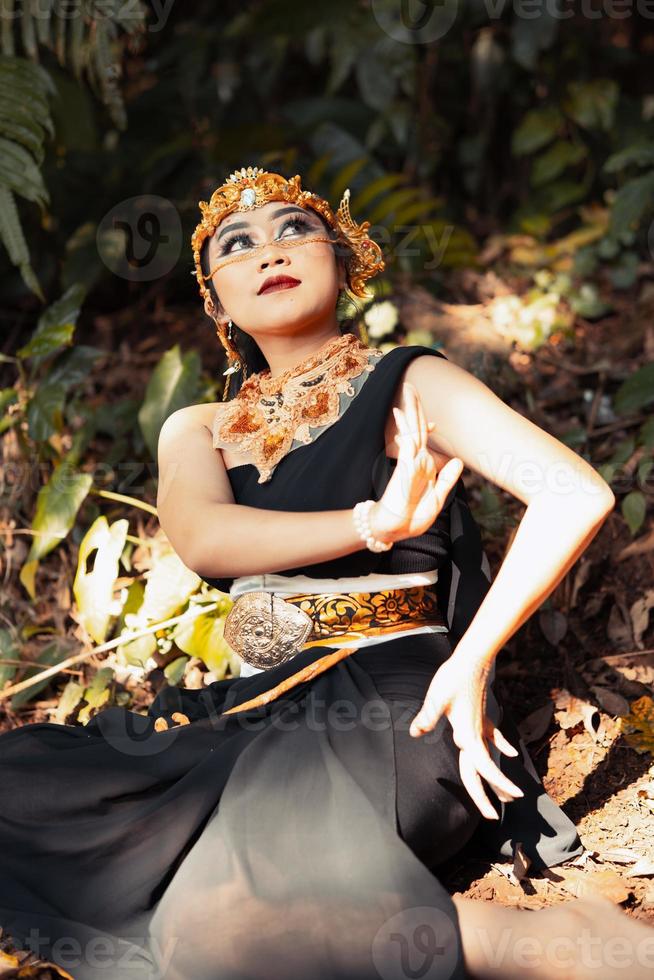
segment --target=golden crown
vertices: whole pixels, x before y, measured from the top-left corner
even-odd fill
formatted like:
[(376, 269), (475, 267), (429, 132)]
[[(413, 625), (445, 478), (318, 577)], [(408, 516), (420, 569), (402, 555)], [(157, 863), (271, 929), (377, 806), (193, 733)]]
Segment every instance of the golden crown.
[(307, 190), (302, 190), (300, 175), (289, 178), (251, 166), (233, 172), (212, 194), (209, 202), (199, 201), (199, 207), (203, 216), (192, 235), (191, 242), (195, 266), (193, 273), (196, 277), (203, 299), (211, 296), (200, 265), (200, 252), (205, 239), (213, 235), (217, 227), (226, 216), (236, 211), (248, 211), (272, 201), (284, 201), (312, 209), (321, 215), (333, 230), (338, 233), (338, 239), (350, 246), (345, 263), (351, 291), (358, 298), (371, 299), (372, 295), (363, 284), (385, 268), (381, 247), (367, 234), (371, 222), (355, 223), (349, 210), (350, 190), (346, 189), (335, 214), (325, 199)]

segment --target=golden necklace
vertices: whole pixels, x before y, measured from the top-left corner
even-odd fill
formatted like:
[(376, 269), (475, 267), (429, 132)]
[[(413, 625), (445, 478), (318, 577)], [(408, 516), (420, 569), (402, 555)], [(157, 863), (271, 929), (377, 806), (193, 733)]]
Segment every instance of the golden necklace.
[(383, 352), (375, 348), (369, 348), (350, 332), (329, 340), (318, 350), (275, 378), (270, 378), (270, 369), (248, 376), (236, 397), (219, 405), (213, 424), (213, 448), (230, 448), (234, 446), (251, 455), (253, 464), (259, 471), (258, 483), (268, 482), (278, 463), (290, 450), (294, 441), (309, 444), (314, 440), (308, 428), (326, 425), (338, 420), (340, 408), (339, 394), (356, 395), (350, 380), (366, 372), (373, 372), (377, 358), (383, 357)]

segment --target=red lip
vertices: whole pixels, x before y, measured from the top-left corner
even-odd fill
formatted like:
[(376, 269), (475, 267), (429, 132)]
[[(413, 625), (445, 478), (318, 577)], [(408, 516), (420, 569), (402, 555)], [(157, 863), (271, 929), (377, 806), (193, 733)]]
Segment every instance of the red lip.
[(279, 275), (267, 278), (257, 292), (261, 294), (270, 288), (276, 286), (280, 286), (286, 284), (287, 287), (298, 285), (301, 281), (289, 276), (283, 275)]

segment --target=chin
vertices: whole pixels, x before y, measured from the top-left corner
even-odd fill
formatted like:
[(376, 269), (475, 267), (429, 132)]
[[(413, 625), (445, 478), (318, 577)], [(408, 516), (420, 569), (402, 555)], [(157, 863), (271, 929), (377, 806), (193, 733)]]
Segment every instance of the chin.
[(285, 304), (282, 315), (279, 311), (273, 311), (267, 321), (271, 326), (283, 324), (287, 326), (304, 324), (325, 317), (329, 314), (330, 307), (322, 307), (314, 305), (308, 306), (297, 303)]

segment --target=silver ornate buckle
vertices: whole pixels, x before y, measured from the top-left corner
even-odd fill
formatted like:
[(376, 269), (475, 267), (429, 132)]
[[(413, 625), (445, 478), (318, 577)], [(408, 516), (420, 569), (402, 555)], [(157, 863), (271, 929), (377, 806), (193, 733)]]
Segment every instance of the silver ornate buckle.
[(312, 632), (313, 624), (311, 617), (297, 606), (268, 591), (252, 591), (243, 594), (236, 599), (224, 622), (224, 638), (232, 649), (249, 665), (264, 670), (281, 664), (292, 658), (302, 647)]

